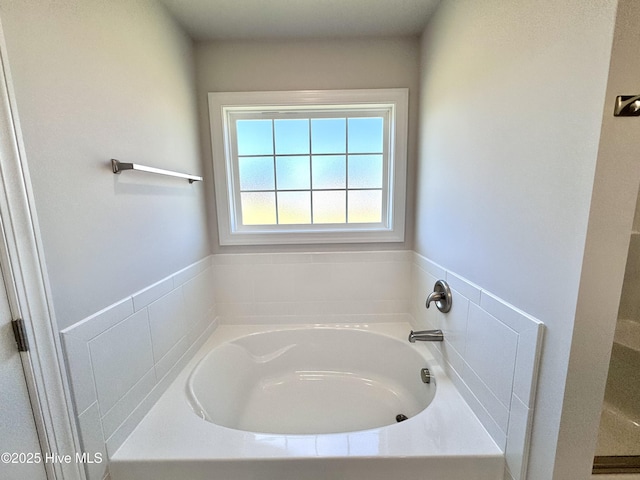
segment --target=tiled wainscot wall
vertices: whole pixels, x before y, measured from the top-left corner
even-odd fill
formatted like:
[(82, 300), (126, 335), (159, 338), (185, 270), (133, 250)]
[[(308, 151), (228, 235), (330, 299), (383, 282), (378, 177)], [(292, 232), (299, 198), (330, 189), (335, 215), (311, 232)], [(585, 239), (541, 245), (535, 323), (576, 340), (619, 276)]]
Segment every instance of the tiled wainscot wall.
[(380, 321), (408, 321), (410, 298), (411, 262), (412, 252), (405, 251), (381, 252), (297, 253), (273, 254), (215, 255), (213, 259), (217, 311), (224, 323), (240, 324), (273, 323), (350, 323)]
[[(127, 298), (63, 331), (63, 339), (84, 451), (112, 454), (126, 438), (202, 342), (218, 324), (346, 323), (407, 322), (418, 328), (441, 328), (445, 333), (445, 343), (423, 347), (432, 348), (468, 403), (499, 446), (506, 451), (508, 469), (505, 479), (524, 480), (524, 475), (542, 328), (539, 322), (486, 292), (411, 251), (253, 254), (222, 254), (209, 257)], [(424, 301), (439, 278), (447, 280), (454, 291), (453, 309), (447, 314), (441, 314), (434, 308), (424, 309)], [(89, 479), (102, 480), (106, 470), (103, 465), (89, 465)]]
[[(412, 273), (413, 300), (411, 310), (417, 328), (439, 328), (443, 330), (445, 342), (429, 345), (466, 401), (497, 444), (506, 454), (505, 480), (525, 480), (538, 369), (543, 333), (542, 323), (477, 286), (421, 256), (414, 253)], [(450, 312), (443, 314), (432, 305), (429, 309), (425, 309), (425, 300), (437, 279), (446, 279), (452, 290), (453, 302)]]
[[(62, 331), (62, 336), (83, 451), (102, 454), (105, 459), (118, 448), (168, 386), (180, 369), (215, 328), (215, 304), (213, 294), (213, 274), (210, 256), (123, 300), (85, 319)], [(107, 461), (86, 465), (89, 480), (100, 480), (107, 474)]]

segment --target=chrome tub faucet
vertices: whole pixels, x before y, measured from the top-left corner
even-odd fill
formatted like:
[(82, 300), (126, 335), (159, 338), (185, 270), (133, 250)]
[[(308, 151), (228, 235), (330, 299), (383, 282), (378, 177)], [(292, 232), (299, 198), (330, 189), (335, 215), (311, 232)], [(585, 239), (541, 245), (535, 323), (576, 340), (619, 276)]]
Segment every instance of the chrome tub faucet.
[[(446, 313), (450, 311), (452, 304), (452, 296), (451, 289), (445, 280), (438, 280), (434, 286), (434, 291), (427, 296), (426, 305), (427, 310), (432, 302), (436, 304), (436, 306), (441, 312)], [(439, 329), (434, 329), (436, 330), (411, 331), (408, 338), (409, 342), (414, 343), (418, 341), (443, 342), (444, 338), (443, 332)]]
[(426, 341), (441, 342), (444, 340), (444, 336), (442, 330), (437, 329), (435, 330), (431, 330), (415, 331), (411, 330), (408, 338), (409, 342), (414, 343), (417, 341)]
[(441, 312), (446, 313), (450, 311), (452, 304), (452, 295), (451, 290), (449, 286), (446, 281), (442, 280), (438, 280), (434, 286), (434, 291), (430, 293), (426, 301), (426, 308), (428, 309), (431, 303), (435, 302), (436, 306)]

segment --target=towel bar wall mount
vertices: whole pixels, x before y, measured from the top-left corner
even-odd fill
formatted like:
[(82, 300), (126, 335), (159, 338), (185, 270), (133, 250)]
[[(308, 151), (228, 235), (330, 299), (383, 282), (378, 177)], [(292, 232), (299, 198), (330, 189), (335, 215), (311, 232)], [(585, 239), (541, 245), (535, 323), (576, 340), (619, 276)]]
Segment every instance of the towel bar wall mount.
[(175, 177), (186, 179), (191, 183), (198, 181), (202, 181), (204, 177), (184, 173), (161, 169), (138, 164), (121, 162), (115, 159), (111, 159), (112, 170), (114, 174), (118, 174), (125, 170), (134, 170), (141, 171)]

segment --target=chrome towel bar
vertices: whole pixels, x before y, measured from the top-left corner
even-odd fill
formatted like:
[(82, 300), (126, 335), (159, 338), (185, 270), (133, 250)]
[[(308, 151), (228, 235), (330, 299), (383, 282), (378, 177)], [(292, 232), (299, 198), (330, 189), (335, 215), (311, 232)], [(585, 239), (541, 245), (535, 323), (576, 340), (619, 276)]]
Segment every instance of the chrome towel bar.
[(191, 183), (198, 181), (202, 181), (204, 177), (167, 170), (142, 165), (133, 163), (127, 163), (121, 162), (115, 159), (111, 159), (112, 169), (114, 174), (118, 174), (125, 170), (135, 170), (140, 171), (187, 179)]

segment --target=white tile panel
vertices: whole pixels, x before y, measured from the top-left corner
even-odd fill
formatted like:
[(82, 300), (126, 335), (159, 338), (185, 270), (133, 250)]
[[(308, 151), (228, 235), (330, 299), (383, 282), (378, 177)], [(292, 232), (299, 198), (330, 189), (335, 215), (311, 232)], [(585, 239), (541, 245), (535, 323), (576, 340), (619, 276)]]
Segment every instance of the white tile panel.
[[(80, 432), (83, 442), (89, 442), (105, 451), (105, 437), (112, 453), (144, 415), (166, 386), (178, 366), (184, 363), (217, 324), (215, 317), (216, 310), (213, 295), (212, 257), (208, 257), (100, 311), (62, 331), (62, 338)], [(87, 465), (90, 479), (102, 479), (106, 473), (106, 463), (102, 465)], [(191, 302), (190, 309), (186, 307), (182, 298), (185, 294)], [(151, 327), (147, 316), (150, 308), (153, 318)], [(168, 318), (177, 319), (182, 328), (176, 328), (176, 323)], [(185, 318), (193, 319), (193, 323), (186, 324)], [(155, 337), (152, 348), (151, 329)], [(156, 302), (154, 307), (148, 307), (150, 302)], [(153, 348), (157, 357), (154, 365)], [(164, 356), (158, 355), (168, 349)]]
[(251, 265), (268, 263), (272, 263), (272, 256), (268, 254), (217, 254), (213, 256), (212, 261), (214, 265)]
[(415, 310), (415, 318), (418, 329), (426, 329), (433, 328), (445, 322), (442, 318), (443, 314), (435, 308), (426, 309), (425, 304), (427, 297), (432, 291), (437, 278), (424, 270), (414, 265), (414, 280), (415, 284), (412, 290), (414, 293), (414, 297), (412, 300), (412, 310)]
[(276, 264), (269, 264), (255, 265), (253, 268), (252, 278), (246, 280), (254, 282), (254, 300), (257, 302), (284, 302), (291, 301), (295, 283), (295, 276), (296, 270), (293, 265), (285, 263), (280, 263)]
[(364, 263), (355, 264), (347, 263), (333, 263), (333, 279), (332, 284), (328, 286), (331, 299), (342, 300), (364, 300), (372, 298), (371, 296), (372, 288), (379, 290), (378, 284), (380, 280), (380, 275), (370, 264)]
[(320, 252), (312, 254), (312, 261), (323, 263), (361, 263), (384, 262), (410, 262), (412, 252), (401, 250), (391, 251), (359, 251), (337, 252)]
[(294, 287), (292, 300), (300, 302), (309, 301), (329, 300), (333, 297), (334, 271), (331, 264), (319, 263), (310, 263), (308, 264), (299, 264), (294, 266)]
[(541, 322), (519, 310), (515, 307), (503, 301), (486, 291), (482, 291), (480, 305), (483, 309), (498, 319), (513, 330), (519, 332), (530, 329), (536, 325), (541, 325)]
[(253, 315), (255, 311), (255, 303), (240, 303), (230, 302), (228, 303), (218, 303), (216, 306), (217, 312), (220, 317), (224, 319), (224, 323), (237, 323), (239, 318), (248, 315)]
[(173, 289), (177, 288), (188, 281), (196, 276), (200, 273), (211, 267), (212, 263), (212, 258), (213, 257), (209, 256), (179, 271), (172, 275), (173, 283)]
[(213, 261), (214, 267), (216, 302), (219, 308), (218, 312), (226, 323), (256, 322), (263, 324), (265, 320), (254, 317), (280, 315), (323, 315), (408, 313), (412, 285), (411, 278), (411, 267), (412, 251), (383, 251), (379, 252), (335, 252), (258, 254), (251, 257), (255, 262), (248, 262), (246, 254), (235, 260), (233, 255), (226, 255), (219, 259), (215, 256)]
[(88, 480), (102, 480), (107, 473), (107, 468), (108, 462), (98, 407), (97, 403), (93, 403), (88, 409), (78, 416), (78, 425), (82, 447), (81, 453), (87, 453), (92, 460), (97, 460), (97, 455), (101, 456), (102, 462), (86, 463), (85, 468)]
[(71, 335), (63, 334), (62, 337), (66, 359), (66, 363), (75, 403), (76, 411), (82, 413), (97, 400), (90, 354), (88, 345), (86, 341)]
[(522, 331), (518, 334), (518, 348), (515, 366), (513, 392), (527, 407), (533, 406), (535, 399), (535, 395), (541, 351), (544, 330), (542, 324), (536, 324), (532, 328)]
[(448, 371), (447, 373), (466, 402), (500, 449), (504, 451), (506, 446), (507, 439), (506, 434), (495, 421), (475, 394), (464, 381), (459, 376), (456, 371)]
[(110, 437), (150, 392), (156, 384), (156, 379), (155, 372), (152, 368), (130, 389), (122, 396), (110, 410), (106, 412), (102, 412), (102, 423), (104, 434), (106, 438)]
[(446, 314), (439, 312), (435, 304), (431, 304), (429, 310), (433, 310), (438, 313), (436, 327), (442, 330), (446, 341), (457, 350), (457, 353), (464, 354), (467, 335), (467, 327), (470, 301), (456, 290), (452, 290), (452, 296), (455, 300), (452, 303), (451, 310)]
[(291, 302), (260, 302), (252, 305), (251, 312), (252, 316), (262, 315), (267, 316), (287, 316), (294, 315), (295, 311), (295, 304)]
[(217, 300), (217, 291), (214, 286), (215, 281), (214, 276), (215, 270), (209, 268), (199, 274), (186, 282), (181, 288), (185, 304), (185, 308), (184, 312), (186, 328), (189, 330), (202, 320), (210, 316), (212, 310), (216, 304)]
[(189, 349), (186, 355), (182, 356), (179, 360), (159, 382), (110, 437), (106, 441), (106, 446), (108, 454), (112, 456), (136, 427), (162, 394), (164, 392), (190, 359), (214, 330), (216, 325), (211, 325), (196, 340)]
[(155, 369), (156, 377), (159, 382), (168, 372), (178, 361), (183, 354), (187, 351), (189, 343), (186, 336), (180, 339), (166, 354), (166, 355), (157, 361), (156, 360)]
[(132, 388), (154, 365), (150, 333), (146, 309), (137, 312), (110, 329), (91, 340), (89, 344), (98, 400), (103, 413), (111, 409), (122, 396)]
[(509, 422), (507, 443), (505, 453), (507, 466), (514, 480), (524, 480), (526, 477), (526, 467), (527, 453), (529, 449), (529, 441), (528, 434), (532, 413), (518, 398), (514, 397), (512, 403)]
[(285, 264), (308, 263), (312, 262), (312, 253), (282, 253), (280, 254), (271, 254), (271, 260), (273, 264)]
[(410, 263), (404, 261), (402, 262), (385, 262), (383, 265), (385, 278), (382, 279), (381, 286), (383, 290), (383, 294), (380, 300), (409, 299), (411, 290), (410, 278), (411, 274), (411, 267)]
[(433, 276), (437, 280), (442, 279), (446, 279), (446, 270), (440, 266), (436, 264), (430, 260), (414, 252), (413, 257), (413, 263), (426, 272)]
[(353, 265), (351, 268), (359, 273), (359, 286), (363, 288), (364, 292), (363, 297), (368, 300), (388, 300), (405, 298), (409, 298), (409, 277), (410, 267), (408, 263), (404, 262), (374, 262)]
[(169, 293), (173, 288), (173, 279), (169, 277), (146, 288), (137, 293), (132, 296), (135, 311), (138, 311), (160, 298)]
[(253, 265), (243, 264), (221, 264), (214, 267), (214, 290), (217, 302), (222, 303), (235, 303), (254, 302), (253, 287)]
[[(505, 479), (524, 480), (533, 408), (544, 326), (541, 322), (488, 292), (421, 256), (414, 253), (412, 276), (412, 296), (410, 310), (417, 326), (427, 328), (441, 328), (445, 333), (445, 342), (440, 345), (428, 345), (443, 362), (443, 368), (456, 385), (480, 420), (501, 448), (508, 448), (510, 464), (505, 470)], [(423, 292), (428, 276), (429, 271), (448, 281), (453, 291), (453, 308), (449, 314), (429, 314), (424, 308)], [(464, 325), (464, 316), (454, 309), (462, 302), (466, 302), (470, 298), (466, 331), (462, 328), (452, 328), (447, 333), (447, 325)]]
[(159, 361), (186, 333), (186, 318), (185, 314), (186, 310), (182, 289), (179, 288), (174, 290), (152, 303), (148, 306), (149, 322), (150, 327), (154, 358), (155, 362)]
[(104, 309), (65, 329), (60, 332), (64, 335), (70, 335), (88, 341), (120, 322), (134, 313), (133, 302), (131, 296)]
[[(204, 319), (188, 332), (187, 337), (187, 344), (192, 345), (197, 342), (200, 337), (206, 333), (203, 333), (211, 329), (215, 329), (219, 323), (219, 317), (211, 314), (211, 316)], [(180, 357), (181, 359), (184, 357)]]
[(446, 276), (446, 280), (450, 287), (458, 291), (472, 302), (478, 305), (480, 304), (481, 288), (474, 284), (451, 272), (447, 272)]
[(464, 369), (465, 362), (461, 355), (457, 352), (455, 348), (447, 341), (445, 336), (445, 340), (440, 344), (434, 344), (434, 347), (438, 349), (441, 354), (443, 359), (449, 364), (461, 375)]
[(462, 373), (462, 378), (469, 388), (484, 407), (489, 414), (502, 431), (506, 434), (509, 421), (509, 406), (505, 406), (493, 393), (477, 375), (465, 363), (465, 367)]
[(470, 303), (465, 351), (463, 355), (467, 363), (503, 404), (508, 407), (511, 399), (518, 338), (517, 334), (499, 321), (476, 305)]

